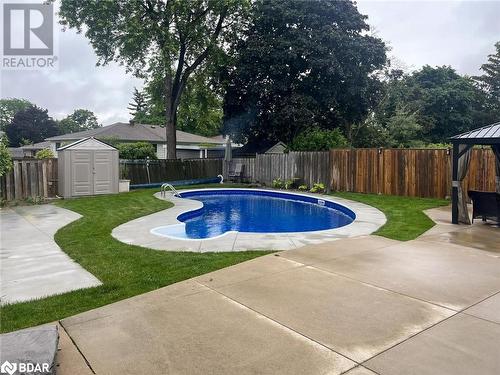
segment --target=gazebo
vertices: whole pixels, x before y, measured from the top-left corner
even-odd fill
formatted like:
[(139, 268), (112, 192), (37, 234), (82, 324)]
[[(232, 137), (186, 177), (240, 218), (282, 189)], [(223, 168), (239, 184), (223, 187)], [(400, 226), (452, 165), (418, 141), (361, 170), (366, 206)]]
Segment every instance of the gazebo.
[(466, 193), (462, 188), (462, 183), (467, 173), (469, 168), (472, 149), (474, 145), (487, 145), (491, 146), (496, 157), (496, 192), (500, 194), (500, 122), (454, 136), (451, 140), (453, 146), (452, 177), (452, 223), (456, 224), (461, 223), (470, 224), (470, 219), (468, 214), (466, 202), (467, 198)]

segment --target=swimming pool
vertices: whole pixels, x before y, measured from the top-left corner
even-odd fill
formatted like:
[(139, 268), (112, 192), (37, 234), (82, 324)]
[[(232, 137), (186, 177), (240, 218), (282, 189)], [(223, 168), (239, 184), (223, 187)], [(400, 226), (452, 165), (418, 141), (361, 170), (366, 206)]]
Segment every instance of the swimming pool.
[(332, 201), (307, 195), (273, 191), (242, 189), (213, 189), (182, 192), (179, 197), (200, 201), (204, 206), (200, 208), (182, 213), (176, 219), (182, 223), (153, 228), (151, 232), (157, 235), (174, 238), (189, 239), (207, 239), (217, 237), (229, 232), (260, 233), (287, 233), (321, 231), (342, 227), (352, 223), (356, 217), (355, 213), (348, 208)]

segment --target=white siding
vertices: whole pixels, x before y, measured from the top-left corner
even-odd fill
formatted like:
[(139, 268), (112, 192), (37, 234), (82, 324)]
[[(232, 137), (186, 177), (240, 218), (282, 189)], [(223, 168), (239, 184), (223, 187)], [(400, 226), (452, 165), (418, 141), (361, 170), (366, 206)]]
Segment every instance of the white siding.
[(166, 159), (166, 144), (157, 144), (153, 146), (156, 146), (156, 155), (157, 159)]

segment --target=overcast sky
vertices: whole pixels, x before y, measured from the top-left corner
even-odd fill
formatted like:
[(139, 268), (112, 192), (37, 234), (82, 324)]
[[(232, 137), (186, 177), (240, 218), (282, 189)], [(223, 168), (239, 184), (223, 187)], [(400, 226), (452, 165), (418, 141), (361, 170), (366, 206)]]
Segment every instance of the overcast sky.
[[(500, 40), (500, 0), (494, 1), (386, 1), (360, 0), (357, 5), (361, 13), (369, 16), (368, 23), (373, 26), (378, 36), (385, 40), (392, 49), (390, 54), (409, 69), (417, 69), (426, 64), (433, 65), (452, 65), (459, 73), (473, 75), (479, 73), (479, 68), (486, 60), (487, 55), (494, 52), (494, 43)], [(59, 34), (59, 69), (55, 71), (1, 71), (1, 98), (14, 97), (27, 99), (40, 106), (48, 109), (51, 116), (60, 119), (77, 108), (91, 109), (98, 117), (99, 121), (105, 125), (118, 121), (128, 121), (129, 117), (127, 108), (134, 86), (142, 87), (142, 82), (125, 73), (125, 69), (115, 64), (104, 67), (95, 67), (96, 58), (85, 37), (70, 30)]]

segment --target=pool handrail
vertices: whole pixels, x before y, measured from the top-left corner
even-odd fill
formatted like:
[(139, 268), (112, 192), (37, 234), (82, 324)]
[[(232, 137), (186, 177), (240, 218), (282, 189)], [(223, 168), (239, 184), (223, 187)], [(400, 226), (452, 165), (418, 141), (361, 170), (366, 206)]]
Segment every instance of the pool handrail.
[(165, 197), (167, 189), (171, 190), (173, 192), (173, 196), (179, 197), (180, 195), (180, 193), (175, 189), (173, 185), (168, 183), (163, 183), (160, 189), (161, 196), (164, 197)]

